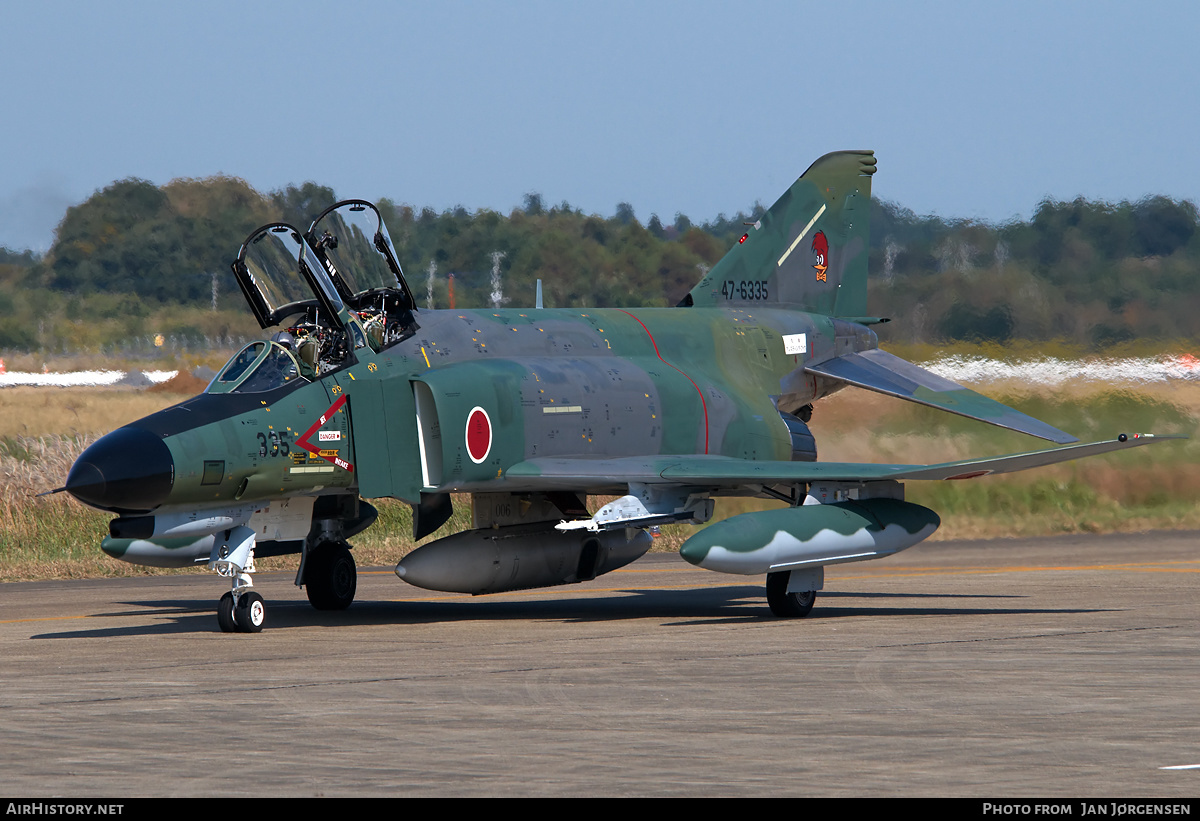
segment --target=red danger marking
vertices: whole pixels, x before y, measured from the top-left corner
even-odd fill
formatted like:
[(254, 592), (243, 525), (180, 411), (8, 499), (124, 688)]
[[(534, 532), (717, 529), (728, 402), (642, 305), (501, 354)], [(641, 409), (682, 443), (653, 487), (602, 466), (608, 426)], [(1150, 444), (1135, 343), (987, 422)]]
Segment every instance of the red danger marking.
[(469, 414), (466, 426), (465, 436), (468, 453), (472, 461), (477, 464), (482, 463), (489, 454), (492, 441), (492, 430), (489, 415), (480, 407), (475, 407)]
[[(353, 471), (353, 464), (337, 456), (337, 450), (324, 451), (312, 444), (310, 440), (314, 433), (318, 433), (320, 428), (339, 411), (348, 398), (348, 394), (343, 393), (334, 403), (308, 430), (297, 438), (296, 444), (312, 454), (348, 471)], [(339, 431), (337, 441), (340, 441), (340, 431)], [(319, 440), (325, 438), (319, 436)]]

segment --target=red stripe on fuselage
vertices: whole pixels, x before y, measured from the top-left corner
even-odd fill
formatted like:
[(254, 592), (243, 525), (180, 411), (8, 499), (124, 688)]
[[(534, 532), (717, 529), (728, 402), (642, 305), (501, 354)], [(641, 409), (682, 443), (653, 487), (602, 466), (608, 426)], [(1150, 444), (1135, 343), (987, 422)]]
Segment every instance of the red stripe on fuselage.
[(701, 401), (704, 418), (705, 436), (705, 445), (704, 454), (708, 454), (709, 446), (709, 427), (706, 403), (702, 391), (691, 377), (684, 371), (662, 357), (652, 334), (644, 323), (638, 317), (626, 310), (617, 309), (633, 318), (643, 327), (651, 341), (657, 356), (662, 362), (675, 370), (688, 379), (696, 390)]

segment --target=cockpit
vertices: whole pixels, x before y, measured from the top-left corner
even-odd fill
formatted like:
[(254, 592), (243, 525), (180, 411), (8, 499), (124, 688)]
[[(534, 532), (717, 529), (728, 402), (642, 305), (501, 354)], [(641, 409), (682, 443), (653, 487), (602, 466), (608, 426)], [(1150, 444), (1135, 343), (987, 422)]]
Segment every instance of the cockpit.
[(206, 393), (261, 393), (274, 390), (289, 384), (311, 381), (316, 375), (312, 368), (305, 365), (281, 342), (273, 340), (252, 342), (238, 352), (225, 366), (208, 387)]
[(376, 353), (412, 335), (418, 327), (414, 317), (415, 304), (379, 211), (365, 199), (339, 202), (320, 214), (305, 234), (287, 223), (270, 223), (251, 232), (231, 267), (254, 315), (263, 329), (277, 329), (270, 342), (253, 342), (234, 356), (209, 387), (209, 393), (256, 392), (273, 389), (294, 380), (313, 380), (355, 363), (364, 347)]

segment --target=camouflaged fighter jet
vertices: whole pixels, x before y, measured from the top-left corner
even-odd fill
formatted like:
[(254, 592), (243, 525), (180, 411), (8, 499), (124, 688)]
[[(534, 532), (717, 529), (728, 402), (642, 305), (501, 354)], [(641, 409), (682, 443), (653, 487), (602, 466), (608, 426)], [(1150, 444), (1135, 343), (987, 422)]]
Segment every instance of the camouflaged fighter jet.
[[(217, 606), (221, 630), (258, 632), (266, 609), (252, 585), (255, 556), (300, 554), (297, 582), (317, 609), (346, 609), (356, 594), (356, 572), (348, 541), (376, 520), (369, 498), (392, 497), (412, 505), (414, 539), (434, 533), (451, 515), (452, 493), (471, 494), (472, 528), (421, 546), (399, 562), (395, 573), (411, 584), (437, 590), (481, 594), (586, 581), (637, 560), (652, 544), (646, 528), (671, 522), (707, 523), (720, 495), (783, 500), (787, 508), (742, 514), (697, 532), (680, 549), (687, 562), (724, 573), (766, 576), (767, 603), (777, 616), (805, 616), (811, 609), (826, 565), (880, 558), (921, 542), (941, 523), (932, 510), (904, 501), (903, 480), (968, 478), (1029, 468), (1153, 442), (1145, 434), (1008, 456), (931, 465), (820, 463), (807, 423), (815, 401), (850, 384), (1065, 444), (1074, 437), (878, 349), (866, 300), (872, 151), (845, 151), (823, 156), (762, 216), (675, 309), (418, 310), (379, 212), (365, 200), (339, 202), (320, 215), (306, 233), (281, 222), (260, 227), (245, 241), (232, 268), (260, 325), (275, 335), (239, 350), (201, 395), (117, 430), (88, 447), (71, 469), (65, 488), (83, 503), (117, 514), (101, 547), (116, 559), (156, 566), (206, 565), (232, 582)], [(589, 514), (588, 495), (620, 497)]]

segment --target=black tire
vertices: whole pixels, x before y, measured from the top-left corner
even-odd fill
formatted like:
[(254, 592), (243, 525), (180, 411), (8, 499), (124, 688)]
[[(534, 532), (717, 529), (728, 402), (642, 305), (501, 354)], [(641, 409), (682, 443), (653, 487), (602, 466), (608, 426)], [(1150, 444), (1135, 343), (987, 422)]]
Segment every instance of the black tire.
[(789, 618), (797, 618), (807, 616), (811, 611), (815, 603), (816, 591), (808, 591), (788, 593), (787, 589), (790, 575), (790, 571), (783, 571), (768, 574), (766, 588), (768, 602), (771, 612), (778, 617)]
[(221, 598), (218, 605), (217, 616), (218, 623), (222, 632), (229, 633), (236, 632), (238, 629), (234, 616), (235, 607), (232, 592), (226, 592)]
[(265, 604), (263, 598), (255, 592), (246, 592), (239, 598), (237, 606), (234, 610), (234, 619), (240, 632), (255, 633), (261, 632), (265, 618)]
[(356, 591), (356, 566), (349, 549), (343, 544), (326, 543), (318, 547), (307, 559), (305, 573), (305, 587), (308, 598), (313, 607), (319, 610), (344, 610), (353, 602)]

